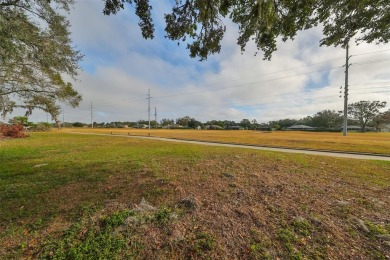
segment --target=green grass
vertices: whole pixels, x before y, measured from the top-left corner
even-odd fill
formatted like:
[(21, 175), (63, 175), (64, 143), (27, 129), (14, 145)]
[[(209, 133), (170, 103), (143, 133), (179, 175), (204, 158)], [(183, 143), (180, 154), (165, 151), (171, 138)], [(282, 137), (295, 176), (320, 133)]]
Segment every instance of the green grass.
[(69, 128), (62, 131), (71, 131), (120, 135), (155, 136), (160, 137), (180, 139), (209, 141), (235, 143), (256, 145), (275, 146), (312, 149), (329, 150), (385, 154), (390, 155), (390, 134), (383, 132), (379, 133), (375, 132), (360, 133), (350, 132), (347, 136), (343, 136), (341, 132), (337, 133), (294, 131), (277, 131), (270, 133), (266, 133), (251, 130), (233, 131), (194, 130), (188, 129), (182, 130), (176, 129), (172, 130), (168, 129), (149, 130), (145, 129), (109, 129), (101, 128), (97, 129), (83, 128)]
[[(59, 259), (138, 258), (165, 258), (174, 259), (193, 258), (240, 257), (257, 259), (268, 258), (318, 258), (355, 257), (349, 249), (358, 245), (362, 257), (383, 256), (389, 253), (383, 239), (389, 235), (390, 162), (368, 161), (207, 146), (180, 144), (115, 137), (79, 135), (54, 132), (50, 133), (34, 133), (26, 139), (0, 141), (0, 258), (55, 258)], [(371, 232), (363, 232), (356, 223), (355, 218), (362, 219)], [(143, 198), (151, 205), (149, 210), (143, 211), (138, 208)], [(183, 201), (191, 202), (189, 209), (183, 208)]]

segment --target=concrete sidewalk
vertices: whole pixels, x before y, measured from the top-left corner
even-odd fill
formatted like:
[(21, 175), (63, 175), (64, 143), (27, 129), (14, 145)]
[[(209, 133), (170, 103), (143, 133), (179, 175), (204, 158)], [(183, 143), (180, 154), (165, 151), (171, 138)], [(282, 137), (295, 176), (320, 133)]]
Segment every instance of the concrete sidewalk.
[(294, 153), (314, 155), (328, 156), (335, 157), (356, 159), (375, 160), (379, 160), (390, 161), (390, 156), (380, 155), (375, 155), (360, 153), (323, 151), (311, 150), (288, 148), (281, 148), (261, 146), (250, 145), (234, 144), (230, 144), (214, 142), (202, 141), (186, 140), (174, 139), (158, 137), (136, 136), (117, 135), (105, 134), (90, 133), (74, 132), (70, 132), (68, 133), (75, 134), (89, 135), (104, 136), (119, 137), (126, 138), (135, 138), (142, 139), (163, 141), (181, 143), (187, 143), (192, 144), (213, 146), (226, 147), (259, 150), (274, 151), (279, 152)]

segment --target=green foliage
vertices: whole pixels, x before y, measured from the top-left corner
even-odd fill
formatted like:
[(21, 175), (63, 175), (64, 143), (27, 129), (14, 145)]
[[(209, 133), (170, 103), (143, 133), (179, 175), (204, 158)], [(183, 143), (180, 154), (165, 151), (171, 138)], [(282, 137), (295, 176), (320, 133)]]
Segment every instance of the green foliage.
[(194, 242), (194, 248), (196, 253), (200, 255), (207, 251), (211, 251), (214, 247), (215, 243), (216, 242), (214, 237), (210, 234), (206, 232), (201, 232), (197, 234), (196, 235)]
[(270, 121), (269, 124), (278, 130), (284, 129), (291, 126), (299, 123), (299, 121), (294, 119), (280, 119), (282, 120), (274, 121)]
[(269, 254), (266, 248), (262, 243), (258, 242), (258, 243), (251, 244), (250, 249), (251, 255), (252, 255), (254, 259), (272, 259), (272, 258)]
[(111, 216), (107, 217), (102, 220), (102, 225), (105, 227), (116, 227), (124, 224), (126, 219), (133, 213), (129, 211), (131, 210), (126, 210), (124, 211), (117, 211)]
[(154, 222), (160, 225), (162, 225), (166, 224), (170, 221), (172, 213), (171, 209), (164, 207), (154, 213)]
[(297, 239), (296, 235), (290, 229), (284, 228), (280, 228), (278, 232), (278, 238), (282, 241), (286, 243), (291, 243), (296, 241)]
[(373, 259), (382, 260), (388, 259), (388, 257), (387, 257), (381, 252), (374, 249), (370, 250), (369, 252), (373, 257)]
[[(166, 256), (166, 259), (181, 258), (231, 257), (224, 249), (225, 238), (211, 235), (220, 233), (219, 227), (204, 226), (207, 235), (197, 235), (203, 223), (196, 212), (190, 211), (180, 215), (177, 224), (173, 222), (176, 209), (167, 210), (162, 208), (149, 211), (123, 210), (103, 215), (95, 209), (103, 207), (108, 202), (120, 202), (127, 206), (129, 202), (136, 202), (145, 191), (156, 186), (157, 177), (151, 177), (145, 172), (140, 173), (141, 169), (157, 167), (166, 166), (176, 163), (174, 167), (162, 167), (161, 176), (164, 181), (172, 177), (177, 185), (189, 185), (185, 179), (172, 175), (181, 171), (183, 165), (190, 163), (198, 164), (201, 170), (205, 159), (215, 163), (228, 162), (235, 156), (246, 165), (259, 164), (259, 168), (277, 164), (284, 169), (293, 168), (304, 173), (305, 183), (311, 187), (307, 177), (313, 175), (312, 181), (316, 181), (322, 191), (334, 180), (328, 174), (336, 172), (337, 181), (349, 183), (342, 192), (345, 199), (352, 198), (356, 192), (368, 187), (385, 190), (389, 185), (389, 163), (377, 161), (359, 161), (359, 167), (351, 171), (358, 161), (330, 158), (312, 159), (308, 156), (290, 156), (285, 154), (204, 147), (181, 144), (170, 144), (124, 138), (109, 138), (101, 136), (73, 135), (66, 133), (33, 133), (28, 140), (7, 141), (1, 143), (0, 154), (0, 196), (2, 200), (0, 207), (0, 221), (7, 228), (0, 236), (3, 240), (16, 241), (17, 248), (11, 245), (3, 249), (2, 258), (7, 259), (29, 258), (31, 252), (35, 258), (72, 258), (71, 251), (80, 258), (97, 257), (112, 259), (116, 257), (123, 259), (142, 258), (147, 250)], [(269, 225), (259, 227), (252, 239), (247, 236), (248, 232), (240, 232), (244, 238), (233, 237), (242, 247), (233, 246), (233, 250), (252, 250), (247, 253), (262, 259), (262, 246), (275, 258), (288, 259), (301, 256), (311, 259), (326, 259), (329, 248), (345, 256), (342, 251), (349, 243), (376, 243), (383, 238), (363, 237), (361, 232), (356, 238), (343, 231), (337, 234), (349, 240), (338, 239), (321, 226), (324, 221), (342, 221), (335, 210), (323, 217), (321, 208), (316, 208), (319, 222), (312, 221), (313, 231), (310, 239), (306, 237), (304, 243), (297, 230), (306, 229), (307, 225), (292, 221), (286, 224), (286, 219), (295, 215), (297, 210), (290, 211), (288, 204), (280, 204), (276, 201), (269, 201), (265, 209), (273, 212)], [(382, 220), (387, 212), (384, 208), (365, 209), (355, 203), (353, 211), (366, 210), (368, 214), (377, 214)], [(111, 200), (107, 198), (106, 184), (114, 185), (110, 191), (120, 191), (123, 196)], [(174, 193), (160, 203), (174, 203), (182, 195)], [(228, 163), (212, 175), (219, 180), (221, 172), (232, 171)], [(35, 245), (31, 244), (34, 234), (41, 239), (53, 239), (42, 249), (42, 240), (37, 240)], [(303, 157), (313, 167), (305, 171), (300, 165)], [(158, 226), (155, 216), (166, 220), (170, 210), (170, 221)], [(79, 223), (62, 235), (58, 233), (73, 222)], [(94, 207), (83, 207), (84, 219), (78, 220), (79, 211), (82, 206), (90, 204)], [(334, 165), (326, 172), (313, 171), (325, 165)], [(369, 247), (361, 248), (361, 255), (369, 258)], [(343, 222), (347, 228), (358, 230), (349, 220)], [(22, 251), (23, 255), (11, 257), (6, 252)], [(250, 183), (237, 183), (240, 189), (250, 188)], [(235, 220), (243, 218), (251, 223), (250, 216), (240, 215)], [(220, 202), (229, 203), (229, 198), (216, 197)], [(294, 192), (305, 193), (310, 191), (301, 189), (301, 184)], [(386, 196), (378, 192), (374, 197), (382, 200)], [(177, 229), (186, 228), (185, 233), (173, 234)], [(155, 234), (160, 244), (150, 244)], [(279, 225), (285, 229), (272, 235)], [(329, 197), (342, 195), (338, 191)], [(33, 231), (24, 236), (24, 230)], [(353, 184), (366, 183), (364, 187)], [(46, 163), (47, 165), (39, 167), (33, 166)], [(265, 162), (258, 161), (259, 155)], [(241, 178), (240, 174), (235, 174), (236, 178)], [(244, 180), (252, 180), (243, 175)], [(383, 225), (387, 231), (390, 226)], [(144, 237), (145, 230), (150, 232)]]
[(174, 120), (172, 119), (163, 119), (160, 121), (160, 125), (163, 126), (170, 125), (174, 124)]
[(312, 126), (322, 128), (335, 128), (341, 125), (343, 121), (343, 119), (340, 113), (335, 111), (336, 110), (324, 110), (319, 112), (318, 112), (311, 118), (311, 122)]
[(176, 120), (176, 124), (178, 124), (184, 127), (187, 127), (195, 129), (196, 128), (199, 126), (202, 126), (202, 123), (193, 118), (192, 118), (189, 116), (183, 116), (185, 117), (177, 118)]
[(10, 124), (21, 124), (25, 126), (26, 125), (28, 125), (28, 117), (24, 116), (16, 116), (11, 119), (9, 121)]
[(358, 101), (360, 102), (353, 103), (348, 105), (348, 115), (353, 119), (358, 120), (359, 123), (362, 128), (362, 131), (365, 132), (366, 127), (369, 122), (374, 119), (378, 116), (380, 115), (380, 109), (385, 108), (387, 103), (388, 102), (382, 101)]
[(390, 109), (384, 112), (385, 113), (380, 113), (373, 118), (370, 123), (371, 126), (376, 127), (374, 128), (378, 131), (381, 131), (381, 129), (384, 123), (389, 123), (390, 121)]
[(45, 225), (48, 220), (45, 220), (41, 218), (39, 218), (34, 222), (29, 224), (28, 227), (30, 231), (35, 231), (39, 230)]
[[(220, 52), (222, 40), (226, 30), (223, 20), (229, 18), (238, 25), (239, 33), (237, 42), (243, 52), (249, 41), (254, 41), (258, 50), (263, 51), (264, 59), (270, 59), (273, 52), (277, 50), (276, 42), (279, 37), (285, 41), (289, 39), (293, 40), (298, 31), (305, 30), (315, 27), (319, 24), (323, 25), (324, 38), (320, 41), (321, 45), (332, 46), (346, 46), (353, 37), (357, 35), (356, 42), (366, 42), (387, 43), (390, 38), (388, 25), (389, 17), (389, 4), (387, 0), (368, 0), (364, 1), (332, 0), (317, 1), (313, 0), (290, 1), (276, 1), (260, 0), (256, 1), (232, 0), (216, 0), (212, 1), (194, 0), (181, 0), (172, 2), (172, 12), (164, 15), (166, 24), (165, 30), (168, 39), (186, 43), (191, 57), (198, 57), (202, 60), (206, 59), (209, 55)], [(139, 24), (144, 38), (153, 38), (154, 27), (151, 15), (152, 6), (149, 0), (140, 1), (126, 0), (105, 0), (104, 15), (115, 14), (128, 3), (135, 5), (135, 13), (140, 19)]]
[(69, 5), (74, 2), (70, 0), (37, 1), (20, 0), (16, 1), (1, 1), (0, 6), (0, 110), (3, 116), (11, 112), (16, 106), (25, 109), (28, 116), (35, 109), (41, 109), (50, 114), (53, 120), (57, 121), (60, 110), (55, 101), (65, 102), (74, 107), (81, 101), (81, 97), (69, 82), (64, 82), (63, 75), (68, 75), (74, 79), (77, 75), (79, 67), (78, 63), (82, 57), (79, 53), (72, 48), (69, 30), (69, 23), (62, 13), (69, 10)]
[(116, 257), (126, 246), (126, 241), (122, 236), (112, 233), (110, 229), (104, 229), (100, 230), (93, 227), (89, 227), (86, 232), (84, 227), (80, 224), (76, 224), (71, 227), (59, 241), (54, 241), (46, 246), (43, 256), (49, 259), (109, 259), (118, 258)]
[(367, 221), (365, 222), (369, 230), (372, 235), (389, 235), (390, 233), (390, 225), (377, 224)]
[(80, 122), (76, 122), (71, 125), (74, 127), (83, 127), (84, 125), (84, 124)]
[(292, 223), (293, 228), (294, 226), (294, 231), (298, 234), (303, 236), (307, 236), (310, 235), (313, 230), (313, 227), (309, 221), (305, 219), (301, 218), (296, 218)]
[(252, 125), (249, 119), (242, 119), (240, 123), (238, 124), (248, 130), (249, 129), (253, 126)]
[[(120, 258), (125, 254), (130, 257), (139, 254), (143, 247), (142, 242), (132, 235), (132, 229), (139, 225), (147, 225), (153, 223), (160, 225), (165, 225), (170, 221), (172, 214), (171, 209), (164, 207), (153, 212), (139, 212), (127, 209), (125, 210), (116, 211), (109, 215), (104, 217), (99, 221), (94, 222), (91, 217), (96, 211), (88, 207), (82, 211), (82, 216), (78, 222), (70, 227), (59, 240), (49, 241), (46, 245), (42, 255), (50, 259), (115, 259)], [(195, 244), (200, 251), (209, 250), (215, 241), (207, 234), (200, 234), (196, 239)], [(129, 224), (125, 222), (130, 218)]]
[(212, 121), (207, 121), (205, 124), (205, 125), (218, 126), (222, 128), (226, 127), (225, 126), (225, 122), (220, 120), (210, 120)]
[[(282, 228), (278, 230), (278, 234), (277, 235), (278, 239), (282, 241), (286, 249), (287, 247), (288, 253), (288, 258), (291, 259), (304, 259), (304, 258), (301, 252), (294, 247), (294, 243), (298, 242), (298, 238), (294, 231), (293, 231), (289, 228)], [(298, 225), (301, 227), (301, 224)]]
[(29, 127), (28, 130), (30, 131), (41, 132), (50, 131), (52, 127), (52, 124), (47, 122), (41, 122), (37, 123), (29, 123)]
[(116, 259), (121, 252), (127, 248), (127, 243), (124, 236), (118, 232), (114, 232), (115, 228), (123, 225), (125, 221), (130, 214), (130, 210), (116, 211), (111, 215), (104, 217), (100, 222), (96, 222), (91, 221), (90, 216), (97, 210), (90, 207), (85, 207), (82, 211), (82, 215), (77, 223), (76, 223), (66, 230), (60, 239), (47, 242), (47, 243), (41, 256), (51, 259)]

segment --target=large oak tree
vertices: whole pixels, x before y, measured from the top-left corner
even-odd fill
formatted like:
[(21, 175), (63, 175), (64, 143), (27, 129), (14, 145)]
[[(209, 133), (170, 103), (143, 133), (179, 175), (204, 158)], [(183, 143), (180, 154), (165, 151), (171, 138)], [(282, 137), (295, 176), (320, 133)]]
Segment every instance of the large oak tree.
[[(323, 38), (320, 42), (321, 45), (331, 45), (345, 47), (354, 36), (357, 43), (366, 42), (387, 43), (390, 38), (390, 1), (386, 0), (256, 0), (176, 0), (173, 4), (171, 13), (165, 14), (166, 28), (165, 26), (166, 36), (170, 40), (187, 42), (187, 47), (190, 52), (190, 56), (205, 59), (211, 54), (220, 52), (221, 46), (221, 41), (227, 28), (224, 24), (224, 19), (230, 19), (239, 26), (239, 34), (237, 42), (243, 52), (249, 40), (254, 40), (258, 49), (263, 51), (264, 59), (270, 59), (273, 52), (277, 49), (276, 43), (279, 36), (285, 41), (289, 39), (294, 39), (298, 31), (308, 29), (323, 24)], [(139, 18), (139, 24), (144, 38), (153, 38), (154, 28), (152, 17), (152, 5), (150, 0), (105, 0), (104, 15), (115, 14), (129, 4), (134, 5), (136, 14)]]
[(69, 11), (69, 5), (73, 4), (73, 0), (37, 0), (33, 1), (25, 0), (5, 0), (0, 2), (0, 112), (4, 116), (16, 107), (25, 108), (27, 116), (35, 109), (41, 109), (51, 114), (53, 120), (57, 122), (60, 109), (56, 102), (60, 101), (65, 102), (74, 107), (81, 101), (81, 97), (71, 84), (65, 80), (64, 76), (75, 79), (79, 68), (78, 63), (82, 57), (79, 52), (73, 49), (70, 37), (68, 20), (60, 12)]
[(369, 123), (377, 117), (381, 115), (380, 109), (382, 109), (386, 107), (387, 102), (385, 101), (360, 101), (348, 105), (348, 114), (350, 118), (358, 121), (361, 127), (363, 132), (365, 132), (367, 124)]

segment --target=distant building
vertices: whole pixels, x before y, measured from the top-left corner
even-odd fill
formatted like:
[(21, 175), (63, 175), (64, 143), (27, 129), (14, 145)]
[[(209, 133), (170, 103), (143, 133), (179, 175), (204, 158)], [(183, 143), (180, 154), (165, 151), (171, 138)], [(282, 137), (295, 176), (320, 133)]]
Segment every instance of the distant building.
[[(348, 124), (347, 129), (347, 130), (352, 131), (360, 131), (363, 129), (359, 126), (355, 126), (351, 125), (350, 127)], [(345, 128), (343, 126), (339, 128), (342, 130)]]
[(204, 128), (206, 130), (223, 130), (223, 128), (221, 126), (217, 125), (205, 125)]
[(230, 130), (245, 130), (245, 128), (241, 126), (228, 126), (227, 129)]
[(179, 129), (184, 128), (184, 127), (178, 124), (170, 124), (172, 125), (168, 125), (161, 127), (164, 129)]
[[(347, 128), (348, 131), (355, 131), (362, 132), (362, 127), (360, 126), (348, 125)], [(365, 131), (369, 132), (370, 131), (375, 131), (377, 130), (373, 127), (370, 127), (366, 126), (365, 129)], [(338, 129), (342, 130), (345, 128), (342, 126)]]
[(312, 131), (316, 129), (316, 128), (304, 125), (292, 125), (294, 126), (287, 127), (286, 130), (304, 131)]
[(388, 122), (381, 125), (381, 131), (384, 132), (390, 132), (390, 122)]
[(272, 130), (271, 126), (267, 125), (260, 125), (254, 130), (259, 131), (270, 131)]
[(137, 128), (142, 129), (148, 128), (148, 125), (142, 124), (137, 124), (133, 126), (133, 128)]

